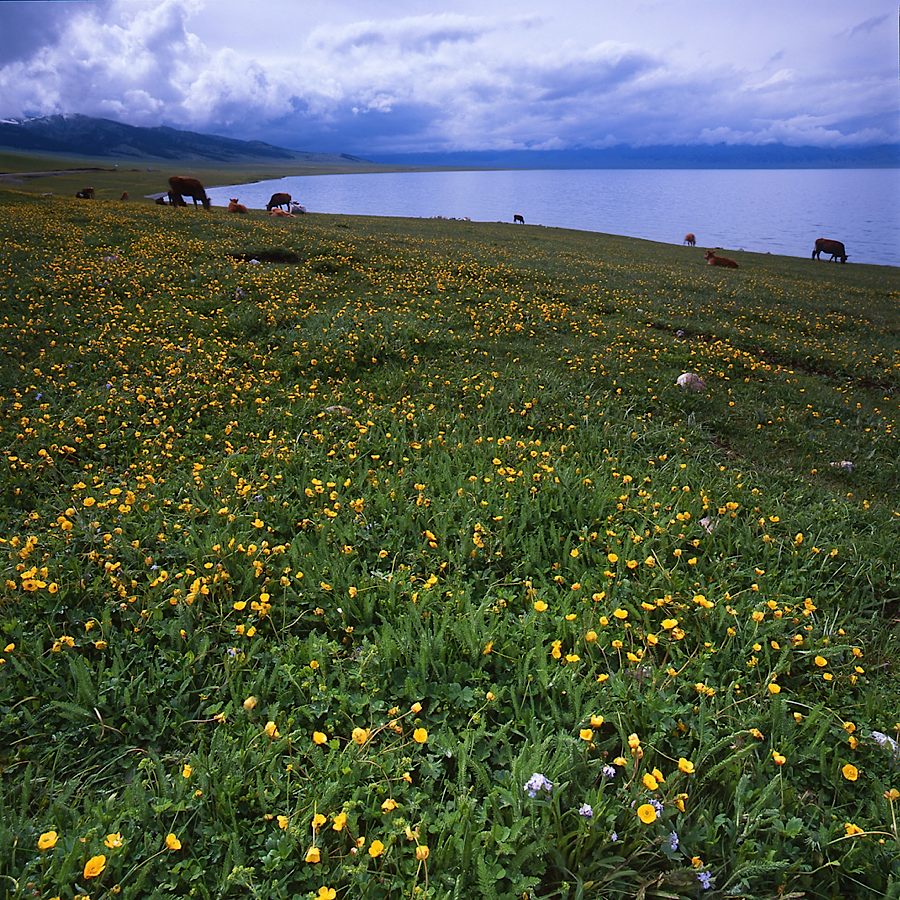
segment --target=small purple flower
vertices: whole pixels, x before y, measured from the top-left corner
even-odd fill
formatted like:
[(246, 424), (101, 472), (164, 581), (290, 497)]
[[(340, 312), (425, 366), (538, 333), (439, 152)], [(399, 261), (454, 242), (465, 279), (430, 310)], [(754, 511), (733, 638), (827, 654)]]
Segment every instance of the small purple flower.
[(673, 831), (669, 834), (668, 839), (668, 844), (671, 851), (674, 852), (678, 850), (679, 844), (679, 837), (677, 833)]
[(618, 841), (619, 839), (617, 832), (613, 831), (610, 836), (610, 841), (614, 843)]
[(698, 879), (703, 890), (707, 890), (712, 887), (713, 877), (711, 873), (707, 870), (704, 870), (697, 873)]
[(580, 816), (585, 818), (589, 818), (593, 817), (593, 810), (591, 806), (584, 802), (578, 811)]
[(662, 814), (663, 810), (663, 804), (658, 800), (654, 798), (650, 798), (649, 802), (655, 809), (658, 816)]
[(609, 765), (605, 765), (601, 770), (601, 774), (605, 777), (610, 779), (614, 778), (616, 774), (616, 770), (614, 766)]
[(551, 793), (553, 786), (552, 782), (547, 779), (542, 773), (534, 773), (524, 786), (524, 789), (530, 798), (535, 798), (540, 790)]

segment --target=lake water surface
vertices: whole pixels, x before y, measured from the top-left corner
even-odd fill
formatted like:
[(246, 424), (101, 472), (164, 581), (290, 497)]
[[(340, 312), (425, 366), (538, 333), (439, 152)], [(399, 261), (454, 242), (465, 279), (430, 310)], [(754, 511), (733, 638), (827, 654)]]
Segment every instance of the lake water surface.
[(311, 212), (406, 217), (437, 217), (510, 222), (517, 212), (530, 224), (610, 233), (680, 244), (686, 232), (694, 232), (699, 247), (715, 247), (809, 257), (816, 237), (829, 237), (845, 243), (850, 261), (900, 266), (900, 169), (718, 170), (604, 170), (532, 170), (421, 172), (303, 176), (209, 189), (214, 205), (226, 205), (231, 196), (251, 208), (264, 208), (272, 192), (287, 191)]

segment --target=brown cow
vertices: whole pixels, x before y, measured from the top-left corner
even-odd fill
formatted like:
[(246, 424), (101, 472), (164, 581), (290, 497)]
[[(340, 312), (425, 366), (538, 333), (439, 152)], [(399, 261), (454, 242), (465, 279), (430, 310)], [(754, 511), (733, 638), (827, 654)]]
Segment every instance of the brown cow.
[(739, 267), (737, 262), (731, 259), (717, 256), (713, 250), (708, 250), (705, 255), (708, 265), (735, 268)]
[(129, 195), (127, 191), (124, 191), (120, 197), (120, 201), (128, 201), (129, 199)]
[(696, 236), (692, 233), (687, 233), (684, 238), (683, 243), (692, 247), (696, 245)]
[(275, 217), (295, 217), (292, 213), (286, 212), (280, 208), (274, 208), (269, 211), (269, 215)]
[(187, 206), (183, 196), (191, 197), (195, 206), (199, 203), (206, 209), (210, 209), (211, 203), (202, 184), (196, 178), (181, 176), (173, 176), (168, 179), (170, 185), (169, 198), (170, 204), (180, 206)]
[(95, 192), (93, 187), (86, 187), (75, 193), (75, 197), (79, 199), (95, 199)]
[(843, 243), (838, 241), (824, 238), (818, 238), (815, 242), (812, 258), (819, 259), (822, 252), (829, 253), (832, 261), (837, 261), (839, 258), (841, 263), (846, 263), (848, 256)]
[(525, 221), (523, 215), (519, 214), (514, 214), (513, 219), (514, 224), (518, 223), (524, 225)]
[(285, 211), (289, 211), (292, 198), (289, 193), (281, 192), (277, 192), (272, 195), (266, 207), (267, 211), (271, 211), (275, 207), (285, 207)]
[(230, 198), (227, 210), (228, 212), (235, 213), (245, 214), (249, 211), (246, 206), (238, 202), (238, 198)]

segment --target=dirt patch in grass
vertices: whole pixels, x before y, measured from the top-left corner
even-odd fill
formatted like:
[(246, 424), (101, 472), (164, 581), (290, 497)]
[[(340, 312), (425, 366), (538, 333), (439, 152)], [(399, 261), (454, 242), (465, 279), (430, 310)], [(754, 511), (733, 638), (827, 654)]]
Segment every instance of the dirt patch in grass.
[(231, 258), (249, 262), (255, 260), (259, 262), (294, 264), (302, 263), (302, 258), (296, 253), (292, 251), (280, 249), (272, 250), (260, 250), (228, 254)]

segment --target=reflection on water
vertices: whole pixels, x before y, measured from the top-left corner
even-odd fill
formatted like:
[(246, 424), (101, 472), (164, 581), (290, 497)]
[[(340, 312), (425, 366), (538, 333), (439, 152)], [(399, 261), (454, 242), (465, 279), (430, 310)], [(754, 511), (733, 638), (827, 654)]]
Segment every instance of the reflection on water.
[(900, 169), (838, 169), (834, 170), (532, 170), (300, 176), (208, 190), (215, 205), (224, 205), (235, 195), (248, 207), (264, 208), (272, 192), (287, 191), (311, 212), (410, 217), (436, 217), (512, 222), (513, 214), (521, 214), (527, 223), (618, 234), (680, 244), (686, 231), (695, 233), (699, 247), (717, 247), (809, 257), (816, 237), (830, 237), (845, 242), (851, 261), (900, 265)]

